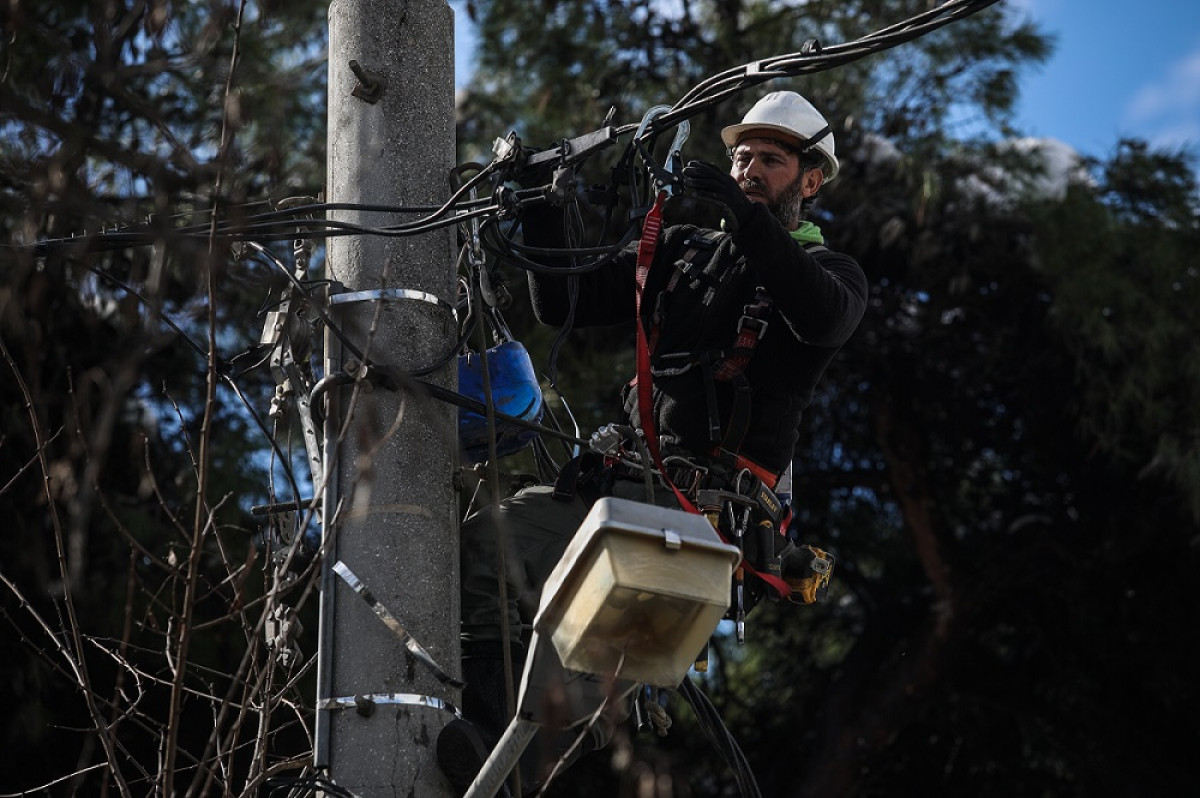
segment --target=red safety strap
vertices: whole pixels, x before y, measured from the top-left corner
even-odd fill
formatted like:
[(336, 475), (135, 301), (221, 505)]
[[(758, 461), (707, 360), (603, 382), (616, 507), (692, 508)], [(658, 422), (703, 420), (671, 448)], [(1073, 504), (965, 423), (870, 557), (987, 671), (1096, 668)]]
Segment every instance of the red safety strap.
[[(637, 251), (636, 270), (635, 308), (637, 344), (637, 392), (639, 415), (646, 444), (655, 465), (668, 487), (673, 491), (681, 507), (688, 512), (701, 514), (695, 506), (671, 480), (662, 461), (653, 414), (652, 379), (649, 345), (642, 318), (641, 309), (646, 279), (652, 263), (662, 228), (662, 206), (666, 197), (666, 192), (660, 192), (645, 219)], [(747, 563), (744, 567), (772, 588), (783, 598), (789, 597), (792, 591), (791, 586), (781, 578), (760, 572)], [(718, 528), (717, 533), (724, 539)]]
[(718, 362), (714, 370), (714, 378), (725, 381), (733, 381), (738, 376), (744, 373), (755, 348), (767, 327), (766, 317), (770, 309), (770, 300), (761, 289), (757, 292), (754, 305), (747, 305), (739, 322), (739, 329), (730, 355)]
[(643, 222), (642, 234), (638, 245), (635, 276), (635, 315), (637, 322), (636, 332), (637, 390), (639, 414), (646, 443), (655, 465), (663, 476), (684, 509), (694, 513), (699, 512), (670, 479), (663, 465), (653, 418), (652, 381), (649, 344), (641, 312), (645, 283), (652, 263), (662, 227), (662, 207), (667, 192), (660, 192)]
[(731, 460), (734, 469), (738, 471), (747, 470), (769, 488), (774, 490), (779, 480), (780, 476), (749, 459), (719, 447), (713, 450), (712, 457), (719, 459)]

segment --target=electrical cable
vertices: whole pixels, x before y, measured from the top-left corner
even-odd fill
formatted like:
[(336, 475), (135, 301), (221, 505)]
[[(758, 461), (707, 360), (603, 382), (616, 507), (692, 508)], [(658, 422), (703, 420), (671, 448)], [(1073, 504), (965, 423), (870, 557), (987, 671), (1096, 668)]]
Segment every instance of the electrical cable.
[[(151, 244), (162, 239), (207, 241), (215, 232), (221, 241), (276, 241), (294, 237), (297, 215), (341, 211), (425, 214), (420, 219), (406, 224), (379, 227), (326, 219), (307, 219), (302, 226), (309, 237), (326, 239), (346, 235), (371, 235), (387, 237), (418, 235), (471, 219), (504, 217), (513, 210), (512, 205), (492, 199), (463, 201), (462, 197), (485, 180), (503, 175), (516, 156), (509, 153), (482, 167), (440, 206), (390, 206), (347, 203), (312, 203), (253, 215), (241, 224), (223, 223), (167, 229), (154, 223), (102, 231), (96, 235), (58, 239), (46, 239), (31, 246), (40, 257), (58, 249), (82, 245), (89, 251), (103, 251)], [(713, 75), (697, 84), (664, 113), (652, 119), (627, 146), (618, 167), (628, 167), (631, 198), (636, 201), (639, 194), (632, 156), (636, 152), (651, 173), (660, 173), (650, 156), (654, 140), (667, 130), (746, 89), (777, 78), (793, 77), (834, 68), (920, 37), (995, 4), (998, 0), (951, 0), (850, 42), (824, 46), (811, 38), (800, 51), (762, 59)], [(506, 194), (517, 207), (545, 199), (540, 190)], [(612, 129), (614, 139), (628, 134), (639, 126), (628, 125)], [(523, 268), (534, 268), (528, 258), (514, 261)], [(603, 246), (586, 253), (606, 257)], [(599, 264), (580, 264), (579, 269), (598, 268)], [(576, 156), (563, 155), (564, 163), (574, 162)], [(546, 255), (535, 250), (527, 250), (525, 254)]]
[[(301, 494), (294, 474), (280, 447), (250, 402), (245, 396), (228, 368), (226, 361), (218, 355), (215, 359), (215, 365), (218, 377), (231, 389), (242, 404), (254, 423), (270, 444), (273, 452), (283, 460), (281, 464), (297, 502), (301, 500)], [(162, 310), (154, 307), (139, 291), (101, 269), (86, 265), (87, 269), (103, 279), (108, 281), (135, 298), (161, 321), (166, 324), (202, 359), (207, 359), (207, 353), (200, 344), (191, 337)]]
[(697, 84), (667, 112), (654, 119), (644, 135), (651, 137), (746, 89), (779, 77), (794, 77), (834, 68), (915, 39), (995, 4), (999, 0), (950, 0), (921, 13), (847, 43), (824, 46), (811, 39), (801, 51), (763, 59), (722, 72)]
[[(302, 776), (271, 776), (265, 780), (264, 785), (268, 790), (267, 795), (271, 798), (304, 798), (304, 796), (328, 796), (332, 798), (356, 798), (354, 793), (338, 785), (330, 779), (324, 776), (315, 774)], [(278, 793), (279, 790), (286, 790), (286, 793)]]
[(151, 245), (164, 240), (206, 242), (212, 238), (225, 242), (257, 241), (262, 242), (294, 240), (298, 226), (307, 237), (325, 239), (349, 235), (371, 235), (383, 237), (400, 237), (423, 234), (461, 223), (464, 219), (489, 218), (500, 213), (505, 208), (490, 199), (457, 204), (454, 217), (440, 218), (446, 214), (440, 207), (434, 214), (410, 223), (390, 226), (372, 226), (330, 219), (294, 218), (300, 214), (337, 210), (388, 213), (398, 213), (415, 210), (410, 208), (346, 203), (309, 205), (252, 216), (239, 223), (219, 223), (212, 228), (200, 225), (172, 228), (150, 225), (137, 225), (66, 238), (44, 239), (33, 245), (6, 245), (15, 248), (31, 250), (39, 257), (48, 255), (55, 251), (80, 247), (89, 252), (104, 252)]
[(724, 758), (733, 771), (741, 795), (745, 798), (761, 798), (761, 792), (744, 753), (733, 736), (723, 722), (719, 713), (705, 694), (686, 675), (680, 685), (680, 691), (693, 711), (703, 734)]

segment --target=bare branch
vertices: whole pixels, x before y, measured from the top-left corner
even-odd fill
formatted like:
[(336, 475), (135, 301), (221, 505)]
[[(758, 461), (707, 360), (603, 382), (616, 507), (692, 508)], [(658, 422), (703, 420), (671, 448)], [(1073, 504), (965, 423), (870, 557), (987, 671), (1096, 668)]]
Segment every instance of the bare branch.
[[(83, 651), (83, 644), (74, 604), (69, 577), (69, 570), (64, 549), (63, 532), (61, 522), (50, 486), (50, 466), (47, 460), (47, 441), (28, 386), (4, 341), (0, 337), (0, 352), (11, 368), (26, 402), (38, 452), (39, 462), (42, 471), (52, 527), (59, 561), (60, 575), (63, 581), (63, 599), (69, 619), (69, 629), (73, 642), (75, 654), (69, 658), (83, 694), (88, 711), (98, 733), (105, 727), (95, 703), (90, 679)], [(111, 739), (107, 734), (99, 734), (114, 779), (124, 795), (130, 796), (129, 788), (120, 772)], [(62, 652), (67, 652), (56, 640), (56, 644)], [(4, 580), (15, 591), (16, 586)]]

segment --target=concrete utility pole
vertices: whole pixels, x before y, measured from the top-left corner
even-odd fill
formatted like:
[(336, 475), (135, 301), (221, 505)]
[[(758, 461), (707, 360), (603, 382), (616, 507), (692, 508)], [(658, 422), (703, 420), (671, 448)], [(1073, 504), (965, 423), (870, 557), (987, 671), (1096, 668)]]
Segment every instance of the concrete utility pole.
[[(332, 540), (322, 582), (316, 765), (327, 766), (334, 782), (360, 796), (450, 795), (432, 753), (438, 733), (452, 717), (442, 702), (458, 703), (458, 694), (406, 650), (403, 640), (330, 568), (342, 562), (444, 670), (459, 674), (457, 502), (451, 485), (457, 460), (456, 409), (403, 387), (395, 391), (360, 383), (333, 389), (326, 433), (326, 459), (335, 469), (322, 498), (326, 541)], [(444, 0), (332, 0), (329, 7), (328, 202), (438, 207), (450, 196), (448, 177), (455, 159), (453, 45), (453, 13)], [(455, 235), (452, 227), (416, 236), (390, 237), (357, 234), (329, 239), (326, 275), (346, 289), (330, 299), (335, 322), (368, 361), (403, 373), (433, 362), (454, 341)], [(326, 333), (327, 373), (361, 374), (357, 356)], [(412, 221), (420, 216), (337, 211), (330, 218), (378, 228)], [(458, 377), (454, 361), (427, 379), (453, 389)]]

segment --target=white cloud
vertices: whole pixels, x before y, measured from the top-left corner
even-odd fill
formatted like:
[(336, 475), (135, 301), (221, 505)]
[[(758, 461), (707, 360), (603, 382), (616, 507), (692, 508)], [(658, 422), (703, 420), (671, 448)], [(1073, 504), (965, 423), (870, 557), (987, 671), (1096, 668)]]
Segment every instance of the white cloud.
[(1024, 188), (1038, 197), (1063, 198), (1068, 185), (1073, 182), (1087, 181), (1087, 172), (1081, 168), (1079, 156), (1075, 149), (1061, 141), (1050, 138), (1022, 138), (1007, 142), (1012, 149), (1037, 159), (1041, 170)]
[(960, 181), (960, 188), (969, 196), (977, 197), (996, 207), (1008, 207), (1017, 197), (1054, 200), (1064, 198), (1069, 184), (1089, 181), (1086, 170), (1082, 167), (1077, 151), (1069, 145), (1053, 138), (1021, 138), (1006, 140), (1000, 144), (1001, 150), (1009, 150), (1021, 154), (1034, 169), (1033, 173), (1017, 175), (994, 165), (986, 165), (976, 174), (967, 176)]
[(1128, 127), (1151, 132), (1139, 136), (1146, 138), (1155, 146), (1176, 147), (1200, 142), (1200, 42), (1196, 48), (1171, 65), (1160, 81), (1147, 85), (1137, 92), (1124, 109), (1123, 124)]

